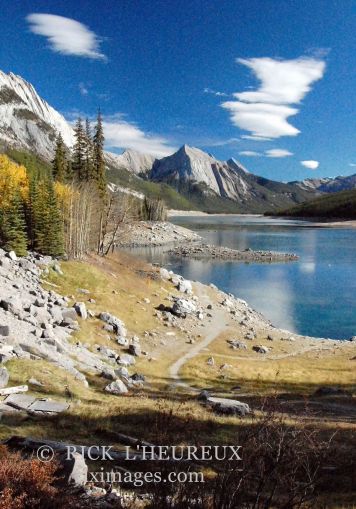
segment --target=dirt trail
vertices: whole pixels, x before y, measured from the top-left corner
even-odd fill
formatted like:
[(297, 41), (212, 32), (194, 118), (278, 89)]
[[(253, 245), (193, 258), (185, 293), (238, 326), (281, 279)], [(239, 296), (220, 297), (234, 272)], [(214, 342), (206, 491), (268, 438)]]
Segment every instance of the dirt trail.
[[(213, 315), (208, 327), (200, 327), (199, 333), (204, 334), (204, 338), (178, 359), (169, 367), (169, 376), (174, 380), (180, 380), (179, 372), (184, 364), (189, 360), (199, 354), (201, 350), (205, 348), (224, 331), (226, 330), (226, 320), (227, 322), (226, 310), (222, 309), (215, 309), (211, 314)], [(199, 301), (203, 308), (207, 306), (211, 301), (209, 297), (206, 293), (206, 287), (197, 283), (195, 286), (195, 293), (198, 297)], [(181, 382), (180, 385), (193, 388), (185, 383)]]

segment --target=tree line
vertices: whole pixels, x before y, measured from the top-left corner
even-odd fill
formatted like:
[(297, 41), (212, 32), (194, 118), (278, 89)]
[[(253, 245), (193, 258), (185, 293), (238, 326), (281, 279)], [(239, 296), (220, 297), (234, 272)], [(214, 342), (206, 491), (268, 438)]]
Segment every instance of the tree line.
[(117, 233), (121, 224), (126, 221), (143, 219), (154, 220), (165, 220), (166, 210), (162, 200), (138, 199), (126, 193), (112, 192), (108, 191), (104, 153), (104, 136), (102, 118), (99, 110), (96, 123), (93, 129), (89, 120), (77, 119), (74, 129), (74, 144), (71, 150), (67, 148), (60, 133), (56, 137), (53, 159), (50, 170), (46, 170), (40, 165), (18, 165), (5, 155), (0, 155), (0, 245), (7, 250), (14, 250), (19, 257), (26, 255), (28, 248), (46, 255), (59, 256), (65, 254), (70, 258), (80, 258), (86, 253), (94, 250), (100, 254), (106, 254), (114, 246)]

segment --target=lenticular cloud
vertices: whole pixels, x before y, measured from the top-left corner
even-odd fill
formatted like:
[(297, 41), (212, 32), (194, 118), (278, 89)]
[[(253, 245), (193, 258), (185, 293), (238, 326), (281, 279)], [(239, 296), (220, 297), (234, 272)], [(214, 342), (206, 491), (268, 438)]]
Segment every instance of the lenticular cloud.
[(313, 83), (322, 78), (325, 71), (325, 62), (314, 58), (301, 57), (293, 60), (279, 60), (267, 58), (237, 59), (237, 62), (250, 68), (261, 83), (259, 88), (254, 91), (239, 92), (234, 94), (235, 100), (222, 103), (222, 107), (230, 111), (232, 122), (238, 127), (250, 132), (254, 139), (278, 138), (282, 136), (296, 136), (300, 131), (288, 122), (288, 118), (298, 113), (299, 109), (292, 106), (299, 103), (311, 89)]

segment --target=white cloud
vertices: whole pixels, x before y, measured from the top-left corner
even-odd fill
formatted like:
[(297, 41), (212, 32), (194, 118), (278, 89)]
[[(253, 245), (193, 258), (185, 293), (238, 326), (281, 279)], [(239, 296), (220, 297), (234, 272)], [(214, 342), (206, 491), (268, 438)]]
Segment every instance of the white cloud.
[(251, 132), (253, 137), (264, 138), (278, 138), (282, 136), (294, 136), (301, 132), (287, 122), (287, 118), (298, 113), (297, 109), (284, 105), (257, 103), (245, 103), (237, 101), (224, 102), (222, 106), (230, 111), (233, 123), (240, 128)]
[(307, 168), (312, 169), (314, 170), (318, 168), (320, 163), (318, 162), (320, 161), (310, 160), (303, 160), (305, 161), (300, 161), (301, 165), (302, 165)]
[(84, 83), (79, 83), (78, 87), (79, 87), (80, 94), (84, 96), (88, 95), (89, 93), (89, 91), (87, 87)]
[(289, 151), (284, 149), (270, 149), (265, 151), (266, 156), (270, 158), (282, 158), (286, 157), (291, 156), (294, 154)]
[(241, 135), (241, 138), (244, 139), (252, 140), (257, 141), (271, 141), (271, 138), (266, 137), (262, 136), (250, 135)]
[(171, 154), (176, 151), (176, 147), (170, 146), (169, 141), (162, 137), (145, 133), (138, 127), (134, 124), (124, 121), (121, 114), (118, 114), (104, 119), (103, 124), (107, 148), (118, 148), (123, 149), (130, 148), (139, 151), (139, 152), (151, 154), (157, 157), (163, 157)]
[(356, 163), (349, 163), (349, 166), (352, 167), (356, 167)]
[(316, 58), (302, 57), (292, 60), (279, 60), (265, 57), (265, 58), (237, 59), (237, 62), (250, 68), (261, 83), (257, 90), (241, 92), (233, 94), (236, 100), (222, 103), (222, 107), (230, 111), (232, 122), (238, 127), (250, 132), (253, 139), (276, 138), (283, 136), (295, 136), (301, 132), (287, 121), (289, 117), (297, 114), (299, 110), (291, 105), (299, 103), (311, 89), (311, 85), (316, 81), (322, 78), (325, 70), (325, 61)]
[(96, 34), (87, 28), (84, 24), (72, 19), (56, 15), (48, 14), (34, 13), (27, 16), (26, 19), (30, 25), (30, 29), (33, 33), (44, 36), (48, 39), (51, 49), (56, 52), (66, 55), (74, 55), (94, 59), (106, 60), (105, 55), (100, 52), (100, 40)]
[(239, 155), (251, 157), (260, 157), (263, 155), (260, 153), (255, 151), (251, 151), (247, 150), (245, 151), (241, 151), (240, 150)]
[(216, 91), (209, 88), (204, 88), (204, 93), (212, 94), (216, 96), (227, 97), (228, 97), (228, 94), (224, 92)]

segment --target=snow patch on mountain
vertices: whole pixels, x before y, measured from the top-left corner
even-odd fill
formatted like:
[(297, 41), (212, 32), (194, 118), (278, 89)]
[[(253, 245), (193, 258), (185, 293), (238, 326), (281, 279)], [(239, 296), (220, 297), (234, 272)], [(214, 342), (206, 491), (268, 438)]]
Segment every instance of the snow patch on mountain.
[(10, 145), (34, 151), (46, 158), (52, 157), (55, 137), (60, 132), (67, 147), (73, 146), (74, 138), (73, 130), (64, 117), (39, 96), (33, 86), (21, 77), (12, 73), (6, 74), (0, 70), (0, 136), (3, 141)]

